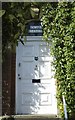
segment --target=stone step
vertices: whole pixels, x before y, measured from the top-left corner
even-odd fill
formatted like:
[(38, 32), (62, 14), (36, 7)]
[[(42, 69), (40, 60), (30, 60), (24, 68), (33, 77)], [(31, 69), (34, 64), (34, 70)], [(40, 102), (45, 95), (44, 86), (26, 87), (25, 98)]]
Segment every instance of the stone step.
[(26, 115), (24, 116), (14, 116), (14, 119), (17, 120), (63, 120), (60, 118), (55, 117), (57, 116), (45, 115)]
[(49, 118), (43, 117), (45, 118), (15, 118), (15, 120), (63, 120), (60, 118)]
[[(8, 119), (11, 120), (75, 120), (75, 118), (71, 118), (67, 119), (63, 118), (49, 118), (45, 117), (37, 118), (39, 117), (35, 118), (37, 117), (33, 118), (20, 118)], [(7, 120), (7, 119), (6, 118), (6, 120)]]

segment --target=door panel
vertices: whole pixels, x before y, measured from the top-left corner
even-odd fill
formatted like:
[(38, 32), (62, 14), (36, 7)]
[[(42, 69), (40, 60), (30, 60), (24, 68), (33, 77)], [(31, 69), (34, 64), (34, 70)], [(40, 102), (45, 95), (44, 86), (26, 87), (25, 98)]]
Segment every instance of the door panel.
[(22, 50), (23, 54), (23, 58), (25, 56), (30, 56), (28, 57), (33, 56), (34, 56), (34, 46), (32, 44), (30, 45), (26, 43), (23, 47), (23, 52)]
[(49, 61), (40, 61), (39, 66), (39, 77), (44, 78), (50, 78), (51, 76), (50, 77), (51, 71), (51, 66)]
[(52, 98), (50, 93), (41, 93), (40, 96), (40, 106), (46, 106), (50, 105), (51, 107), (52, 103)]
[(21, 74), (24, 80), (25, 79), (26, 80), (28, 78), (33, 78), (34, 76), (34, 65), (33, 61), (27, 61), (29, 62), (26, 61), (24, 62), (22, 62), (21, 70)]
[(32, 93), (22, 93), (22, 105), (27, 106), (31, 106), (32, 104), (32, 107), (35, 103), (35, 99), (34, 101), (35, 95)]
[(39, 44), (39, 56), (44, 56), (44, 57), (48, 56), (46, 57), (50, 56), (50, 50), (49, 46), (45, 45), (43, 45), (47, 43), (44, 43), (44, 44), (42, 42), (40, 46)]

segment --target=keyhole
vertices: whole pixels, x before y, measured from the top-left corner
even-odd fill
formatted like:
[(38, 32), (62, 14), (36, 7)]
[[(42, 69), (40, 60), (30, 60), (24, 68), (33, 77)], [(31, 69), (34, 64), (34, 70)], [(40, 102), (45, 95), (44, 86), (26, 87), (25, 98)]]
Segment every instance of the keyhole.
[(36, 64), (35, 69), (36, 70), (38, 70), (38, 66)]
[(37, 64), (36, 67), (37, 69)]

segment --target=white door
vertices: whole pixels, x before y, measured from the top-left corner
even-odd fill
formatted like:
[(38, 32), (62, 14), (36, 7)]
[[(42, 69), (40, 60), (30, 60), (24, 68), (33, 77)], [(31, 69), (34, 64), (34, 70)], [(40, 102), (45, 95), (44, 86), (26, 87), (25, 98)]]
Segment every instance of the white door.
[(57, 114), (57, 109), (56, 96), (55, 79), (53, 77), (54, 73), (53, 73), (51, 64), (52, 60), (52, 57), (50, 55), (50, 48), (45, 42), (41, 42), (40, 41), (36, 42), (26, 42), (24, 47), (20, 42), (17, 49), (17, 74), (16, 91), (17, 89), (16, 96), (16, 113), (19, 114)]

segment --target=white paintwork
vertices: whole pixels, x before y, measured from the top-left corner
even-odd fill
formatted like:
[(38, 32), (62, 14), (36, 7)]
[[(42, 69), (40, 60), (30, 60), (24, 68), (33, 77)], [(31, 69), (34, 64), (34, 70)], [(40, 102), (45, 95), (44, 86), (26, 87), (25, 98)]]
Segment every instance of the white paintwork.
[[(33, 38), (27, 37), (27, 41), (23, 46), (20, 42), (17, 48), (16, 67), (16, 114), (57, 114), (57, 107), (56, 94), (55, 79), (53, 78), (54, 74), (53, 70), (52, 72), (53, 66), (52, 68), (51, 63), (53, 59), (50, 54), (50, 46), (48, 46), (46, 42), (41, 41), (41, 37), (32, 37)], [(40, 79), (41, 82), (39, 83), (32, 83), (32, 79)], [(33, 58), (38, 57), (38, 61), (37, 61)], [(19, 63), (21, 63), (20, 67), (19, 68)], [(18, 78), (21, 77), (21, 80)], [(20, 74), (20, 76), (17, 75)], [(35, 40), (33, 39), (35, 38)]]

